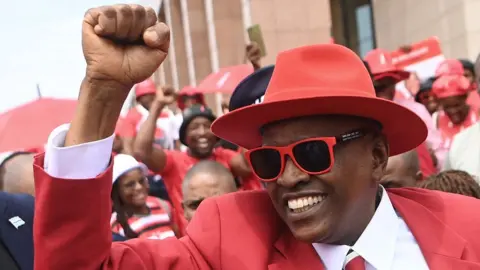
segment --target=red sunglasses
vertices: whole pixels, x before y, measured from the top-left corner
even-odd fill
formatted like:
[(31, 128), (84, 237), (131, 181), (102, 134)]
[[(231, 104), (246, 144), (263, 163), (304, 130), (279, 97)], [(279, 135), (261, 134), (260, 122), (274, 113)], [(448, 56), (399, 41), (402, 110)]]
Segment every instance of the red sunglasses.
[(289, 145), (280, 147), (270, 146), (266, 146), (260, 147), (247, 151), (245, 155), (252, 168), (255, 175), (263, 181), (275, 181), (283, 172), (285, 168), (285, 157), (289, 156), (296, 166), (304, 172), (308, 174), (321, 174), (329, 172), (333, 166), (334, 162), (334, 154), (333, 149), (336, 144), (344, 143), (362, 137), (367, 133), (362, 130), (356, 130), (339, 136), (331, 137), (324, 137), (310, 138), (293, 143)]

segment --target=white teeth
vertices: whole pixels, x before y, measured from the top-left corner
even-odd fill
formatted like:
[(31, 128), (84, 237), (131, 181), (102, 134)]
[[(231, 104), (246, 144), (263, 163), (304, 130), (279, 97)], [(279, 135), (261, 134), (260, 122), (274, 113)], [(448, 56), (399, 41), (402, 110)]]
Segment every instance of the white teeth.
[(296, 212), (299, 212), (304, 211), (308, 209), (312, 206), (321, 202), (325, 199), (325, 196), (324, 196), (318, 195), (320, 196), (312, 196), (304, 197), (293, 199), (288, 200), (288, 207), (292, 210)]
[(200, 143), (206, 143), (209, 141), (205, 138), (199, 138), (198, 141)]

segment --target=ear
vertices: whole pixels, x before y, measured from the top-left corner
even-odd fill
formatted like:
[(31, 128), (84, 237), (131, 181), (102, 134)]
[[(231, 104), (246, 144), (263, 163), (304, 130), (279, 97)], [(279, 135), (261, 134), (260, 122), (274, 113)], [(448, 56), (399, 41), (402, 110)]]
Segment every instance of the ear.
[(181, 205), (183, 210), (185, 210), (185, 203), (182, 201)]
[(385, 136), (383, 134), (375, 135), (372, 146), (372, 175), (374, 181), (379, 183), (384, 175), (387, 166), (389, 155), (389, 146)]
[(417, 182), (417, 183), (423, 180), (424, 178), (424, 174), (423, 176), (422, 170), (421, 172), (420, 170), (416, 173), (415, 178)]

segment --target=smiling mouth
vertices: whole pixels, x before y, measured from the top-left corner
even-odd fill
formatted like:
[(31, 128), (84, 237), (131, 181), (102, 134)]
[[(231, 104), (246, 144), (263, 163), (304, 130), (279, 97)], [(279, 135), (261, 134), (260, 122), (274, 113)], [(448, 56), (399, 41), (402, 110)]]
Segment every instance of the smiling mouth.
[(200, 138), (199, 140), (198, 138), (198, 147), (203, 148), (207, 148), (209, 145), (208, 139), (204, 138)]
[(312, 208), (316, 205), (322, 202), (327, 197), (326, 193), (321, 195), (313, 196), (307, 196), (288, 200), (287, 204), (290, 211), (294, 213), (301, 213), (306, 211)]

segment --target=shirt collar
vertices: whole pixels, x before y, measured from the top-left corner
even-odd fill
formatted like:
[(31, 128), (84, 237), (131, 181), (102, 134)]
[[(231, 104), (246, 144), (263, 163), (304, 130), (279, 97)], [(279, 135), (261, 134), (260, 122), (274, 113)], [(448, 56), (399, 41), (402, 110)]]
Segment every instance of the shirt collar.
[[(390, 269), (393, 261), (395, 249), (395, 245), (398, 233), (399, 226), (398, 217), (386, 191), (380, 186), (383, 190), (381, 200), (371, 220), (355, 244), (351, 248), (361, 256), (371, 265), (376, 269)], [(334, 269), (342, 269), (345, 258), (350, 247), (345, 245), (339, 246), (317, 243), (312, 244), (316, 251), (321, 258), (327, 270)]]

